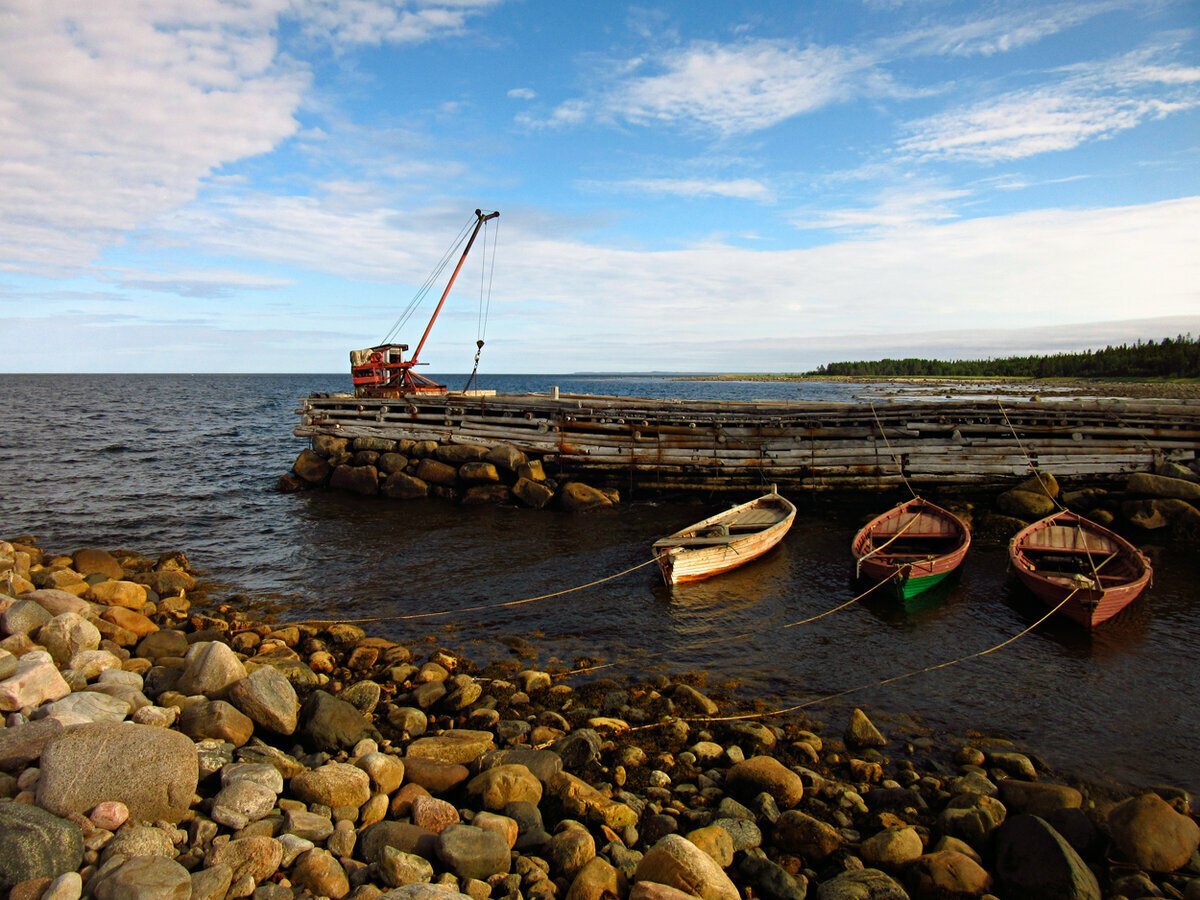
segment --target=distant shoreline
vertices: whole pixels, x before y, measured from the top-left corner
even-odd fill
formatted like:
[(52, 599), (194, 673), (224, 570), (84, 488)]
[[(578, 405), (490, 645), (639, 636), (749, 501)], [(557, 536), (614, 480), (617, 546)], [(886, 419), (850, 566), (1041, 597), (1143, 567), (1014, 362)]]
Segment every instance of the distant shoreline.
[(923, 393), (944, 393), (947, 388), (977, 388), (984, 385), (1002, 384), (1036, 393), (1040, 390), (1052, 390), (1056, 396), (1113, 396), (1144, 399), (1200, 399), (1200, 379), (1159, 380), (1139, 378), (1120, 379), (1046, 378), (1006, 376), (842, 376), (758, 373), (748, 374), (727, 373), (716, 375), (679, 376), (675, 380), (689, 382), (723, 382), (727, 381), (770, 382), (856, 383), (882, 385), (902, 385)]

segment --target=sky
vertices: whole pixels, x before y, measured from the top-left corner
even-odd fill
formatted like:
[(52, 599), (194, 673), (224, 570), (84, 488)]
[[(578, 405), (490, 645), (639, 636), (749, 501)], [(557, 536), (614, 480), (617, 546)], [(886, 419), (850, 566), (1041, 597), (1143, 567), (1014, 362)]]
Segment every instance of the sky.
[[(350, 350), (382, 342), (479, 208), (502, 213), (482, 233), (421, 355), (432, 372), (469, 372), (478, 339), (485, 339), (480, 373), (566, 373), (580, 371), (797, 372), (834, 360), (919, 355), (953, 358), (1071, 350), (1200, 330), (1200, 1), (1166, 0), (667, 2), (499, 0), (0, 0), (0, 370), (11, 372), (342, 372)], [(444, 283), (445, 271), (397, 337), (415, 348)]]

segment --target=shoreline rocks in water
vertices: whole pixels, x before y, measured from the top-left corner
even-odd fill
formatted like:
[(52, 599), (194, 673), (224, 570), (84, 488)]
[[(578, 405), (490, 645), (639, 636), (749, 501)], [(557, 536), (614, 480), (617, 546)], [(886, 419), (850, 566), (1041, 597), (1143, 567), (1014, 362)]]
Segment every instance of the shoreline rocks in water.
[(256, 897), (596, 900), (603, 898), (855, 898), (1200, 896), (1200, 833), (1188, 795), (1168, 788), (1114, 799), (1054, 780), (1035, 757), (995, 739), (939, 741), (879, 728), (858, 709), (841, 732), (802, 718), (719, 721), (734, 710), (680, 677), (625, 684), (606, 678), (571, 686), (549, 673), (503, 661), (481, 671), (468, 659), (424, 642), (410, 646), (372, 636), (352, 624), (272, 623), (245, 609), (208, 602), (180, 553), (156, 559), (92, 550), (57, 556), (22, 538), (0, 543), (0, 692), (7, 713), (0, 734), (0, 891), (13, 898)]
[(468, 505), (511, 503), (539, 509), (554, 504), (572, 513), (619, 504), (620, 494), (613, 488), (598, 489), (575, 480), (559, 481), (547, 473), (544, 461), (527, 458), (524, 453), (507, 443), (490, 447), (405, 439), (395, 440), (373, 437), (347, 438), (321, 434), (313, 438), (311, 447), (300, 451), (291, 471), (280, 478), (276, 487), (284, 493), (325, 486), (363, 495), (405, 500), (434, 496)]

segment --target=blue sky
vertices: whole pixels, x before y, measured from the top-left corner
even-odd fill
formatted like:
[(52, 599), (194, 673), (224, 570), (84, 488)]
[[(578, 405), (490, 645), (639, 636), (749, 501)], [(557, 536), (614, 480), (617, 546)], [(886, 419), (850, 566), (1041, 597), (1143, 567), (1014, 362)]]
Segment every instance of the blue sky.
[[(484, 253), (475, 252), (422, 357), (433, 371), (467, 371), (480, 333), (481, 263), (495, 252), (481, 372), (796, 371), (836, 359), (902, 355), (972, 356), (1063, 350), (1200, 329), (1200, 6), (1193, 0), (967, 3), (932, 1), (586, 3), (525, 0), (109, 0), (0, 0), (0, 321), (5, 371), (331, 372), (346, 369), (347, 351), (380, 341), (477, 206), (502, 211)], [(415, 346), (437, 291), (400, 337)]]

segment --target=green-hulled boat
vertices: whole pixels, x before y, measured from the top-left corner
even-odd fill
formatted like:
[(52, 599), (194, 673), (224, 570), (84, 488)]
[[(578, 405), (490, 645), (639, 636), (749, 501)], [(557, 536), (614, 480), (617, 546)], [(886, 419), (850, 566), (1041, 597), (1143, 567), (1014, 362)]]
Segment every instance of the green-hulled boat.
[(897, 506), (875, 518), (859, 531), (851, 544), (858, 576), (878, 581), (891, 580), (899, 597), (908, 599), (932, 588), (959, 568), (970, 545), (970, 533), (965, 523), (951, 512), (921, 498), (915, 498)]

